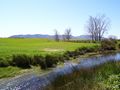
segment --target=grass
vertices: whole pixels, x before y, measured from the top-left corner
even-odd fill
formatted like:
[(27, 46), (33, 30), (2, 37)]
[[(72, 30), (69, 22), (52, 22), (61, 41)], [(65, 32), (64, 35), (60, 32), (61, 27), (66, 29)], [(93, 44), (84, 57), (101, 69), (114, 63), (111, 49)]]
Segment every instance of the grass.
[(26, 38), (28, 39), (24, 38), (20, 39), (16, 38), (17, 39), (11, 38), (0, 38), (0, 57), (2, 57), (6, 59), (7, 59), (13, 55), (14, 54), (26, 54), (31, 55), (36, 54), (40, 54), (44, 55), (50, 53), (60, 53), (65, 51), (69, 51), (67, 50), (71, 51), (74, 50), (79, 47), (91, 47), (96, 45), (97, 44), (89, 43), (81, 43), (65, 42), (56, 42), (52, 40), (44, 39), (30, 39)]
[(1, 67), (0, 70), (0, 79), (8, 78), (17, 76), (22, 75), (28, 74), (29, 73), (33, 73), (39, 76), (39, 75), (43, 75), (49, 73), (52, 69), (53, 68), (44, 70), (40, 69), (41, 68), (37, 66), (33, 66), (29, 69), (24, 69), (17, 67), (10, 66), (8, 67)]
[(20, 74), (21, 69), (17, 67), (14, 67), (10, 66), (8, 67), (1, 67), (0, 70), (0, 79), (6, 77), (12, 77), (16, 75)]
[[(66, 51), (73, 51), (78, 48), (87, 47), (93, 47), (99, 44), (89, 43), (83, 43), (67, 42), (56, 42), (53, 40), (46, 39), (42, 39), (34, 38), (35, 39), (27, 38), (0, 38), (0, 61), (4, 60), (3, 61), (2, 65), (3, 64), (5, 66), (7, 65), (7, 62), (4, 61), (9, 61), (9, 63), (12, 59), (12, 56), (18, 54), (23, 54), (32, 56), (35, 55), (40, 55), (38, 54), (45, 56), (43, 55), (52, 54), (57, 54), (55, 53), (59, 54), (62, 53)], [(8, 65), (8, 67), (4, 67), (0, 67), (0, 78), (9, 77), (17, 75), (23, 70), (17, 67), (13, 67)]]
[(82, 69), (79, 71), (75, 71), (74, 73), (67, 75), (61, 76), (55, 79), (55, 81), (46, 89), (49, 90), (120, 90), (120, 62), (108, 62), (108, 63), (92, 68), (85, 70), (87, 69)]

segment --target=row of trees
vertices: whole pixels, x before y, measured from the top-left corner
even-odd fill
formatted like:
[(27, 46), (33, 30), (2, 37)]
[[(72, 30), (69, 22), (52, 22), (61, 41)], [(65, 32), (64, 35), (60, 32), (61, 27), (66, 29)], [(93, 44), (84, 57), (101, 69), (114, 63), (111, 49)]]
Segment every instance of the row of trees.
[[(62, 39), (65, 41), (69, 41), (70, 40), (72, 36), (71, 33), (71, 29), (69, 28), (67, 29), (66, 29), (64, 34), (62, 35)], [(54, 37), (56, 41), (59, 41), (60, 40), (60, 36), (58, 31), (56, 29), (55, 32), (55, 36)]]
[[(104, 15), (100, 15), (93, 17), (94, 16), (90, 16), (86, 26), (87, 31), (90, 36), (92, 41), (101, 41), (104, 35), (108, 30), (110, 26), (110, 20)], [(63, 40), (65, 40), (69, 41), (71, 38), (71, 29), (69, 28), (70, 29), (66, 29), (64, 35), (62, 35)], [(55, 40), (58, 41), (60, 40), (60, 37), (58, 36), (60, 36), (57, 30), (55, 30)]]

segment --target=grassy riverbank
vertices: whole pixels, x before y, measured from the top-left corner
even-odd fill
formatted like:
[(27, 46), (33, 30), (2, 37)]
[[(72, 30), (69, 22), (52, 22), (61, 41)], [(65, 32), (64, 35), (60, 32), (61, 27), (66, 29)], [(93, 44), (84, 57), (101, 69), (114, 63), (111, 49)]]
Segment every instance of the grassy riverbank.
[[(88, 41), (83, 43), (82, 41), (78, 42), (74, 41), (68, 42), (59, 41), (61, 42), (56, 42), (52, 40), (44, 39), (32, 39), (24, 38), (20, 39), (16, 38), (3, 38), (1, 39), (0, 40), (0, 50), (1, 48), (0, 55), (0, 67), (2, 67), (1, 71), (0, 75), (1, 73), (1, 77), (9, 77), (14, 76), (22, 73), (20, 72), (27, 69), (28, 69), (28, 72), (30, 68), (31, 69), (34, 71), (35, 70), (31, 68), (34, 67), (38, 67), (42, 69), (46, 69), (55, 67), (56, 66), (60, 63), (64, 63), (64, 61), (73, 59), (77, 58), (81, 56), (85, 56), (89, 53), (98, 53), (98, 55), (101, 51), (101, 49), (103, 54), (103, 50), (106, 51), (106, 49), (111, 50), (116, 48), (116, 43), (113, 42), (115, 41), (107, 41), (103, 42), (103, 45), (105, 45), (105, 48), (100, 48), (100, 44), (98, 43), (94, 43), (88, 42)], [(11, 71), (13, 70), (14, 74), (10, 74), (12, 73), (7, 70), (9, 70), (9, 66)], [(5, 70), (6, 74), (5, 76), (4, 73), (3, 73)]]
[(55, 79), (56, 80), (52, 83), (53, 84), (46, 89), (49, 90), (119, 90), (120, 88), (120, 62), (110, 62), (105, 64), (104, 64), (96, 67), (87, 69), (83, 69), (79, 71), (75, 71), (74, 73), (62, 76), (59, 77)]
[[(61, 55), (67, 51), (73, 51), (79, 48), (90, 48), (94, 47), (93, 48), (99, 45), (100, 44), (91, 43), (87, 42), (83, 43), (83, 42), (78, 43), (74, 42), (55, 42), (54, 40), (44, 39), (36, 39), (20, 38), (22, 39), (18, 38), (0, 38), (0, 78), (10, 77), (15, 76), (21, 74), (21, 72), (25, 69), (20, 68), (15, 66), (13, 62), (13, 55), (20, 55), (20, 57), (19, 56), (17, 60), (15, 57), (16, 61), (19, 61), (19, 58), (22, 58), (20, 60), (24, 61), (25, 58), (25, 60), (28, 59), (30, 56), (30, 61), (31, 59), (33, 60), (34, 55), (37, 55), (39, 58), (39, 55), (44, 57), (49, 54), (52, 55), (57, 55), (55, 54), (59, 55), (59, 54)], [(33, 71), (37, 69), (31, 67), (31, 68)], [(40, 67), (38, 66), (39, 67), (39, 71), (41, 71)], [(28, 55), (24, 57), (22, 55)], [(27, 69), (28, 71), (31, 69)], [(49, 59), (48, 62), (50, 61)]]

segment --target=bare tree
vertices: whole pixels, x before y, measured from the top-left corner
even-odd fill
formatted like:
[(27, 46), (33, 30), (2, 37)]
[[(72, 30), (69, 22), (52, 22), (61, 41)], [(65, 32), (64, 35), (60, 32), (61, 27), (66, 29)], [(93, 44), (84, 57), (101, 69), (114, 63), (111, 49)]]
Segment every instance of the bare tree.
[(55, 41), (59, 41), (60, 40), (58, 31), (56, 30), (55, 29), (55, 33), (54, 37)]
[(107, 19), (105, 15), (101, 15), (103, 16), (98, 16), (94, 17), (90, 16), (89, 19), (88, 23), (87, 24), (87, 30), (88, 32), (91, 36), (93, 41), (101, 41), (102, 38), (105, 33), (105, 31), (106, 33), (109, 27), (110, 22), (108, 18)]
[(63, 35), (65, 40), (69, 41), (70, 40), (72, 35), (71, 34), (71, 29), (69, 27), (67, 30), (66, 28), (64, 35)]
[(95, 34), (94, 30), (95, 32), (94, 26), (95, 28), (94, 23), (94, 18), (91, 16), (90, 15), (89, 20), (87, 24), (87, 30), (90, 35), (91, 35), (92, 41), (96, 40), (95, 39)]

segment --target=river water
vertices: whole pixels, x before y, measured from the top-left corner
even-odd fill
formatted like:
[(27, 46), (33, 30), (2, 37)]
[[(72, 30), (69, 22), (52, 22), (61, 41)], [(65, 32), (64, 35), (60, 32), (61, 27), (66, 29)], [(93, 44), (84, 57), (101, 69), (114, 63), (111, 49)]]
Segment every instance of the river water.
[(113, 53), (115, 54), (110, 54), (98, 56), (94, 56), (89, 58), (79, 59), (78, 58), (79, 63), (75, 64), (77, 63), (66, 62), (64, 66), (65, 67), (59, 68), (57, 68), (52, 71), (46, 75), (39, 76), (33, 73), (32, 73), (18, 77), (12, 78), (8, 80), (6, 80), (0, 81), (0, 90), (43, 90), (45, 86), (49, 85), (52, 81), (54, 81), (57, 76), (71, 73), (74, 72), (72, 71), (76, 69), (87, 68), (85, 69), (97, 66), (103, 64), (107, 62), (114, 61), (120, 61), (120, 53)]

